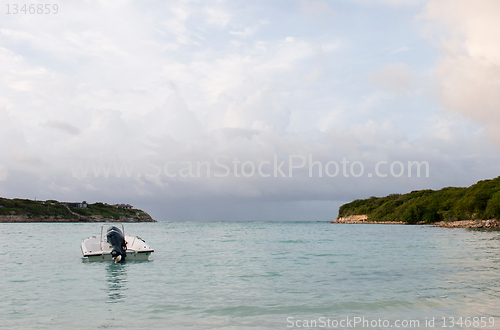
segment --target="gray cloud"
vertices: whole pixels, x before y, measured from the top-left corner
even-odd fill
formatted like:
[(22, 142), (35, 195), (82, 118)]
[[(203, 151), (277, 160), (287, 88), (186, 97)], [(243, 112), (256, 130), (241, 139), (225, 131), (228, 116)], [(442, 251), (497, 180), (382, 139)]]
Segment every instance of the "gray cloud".
[(50, 120), (52, 121), (48, 121), (42, 126), (55, 129), (71, 135), (75, 135), (75, 136), (80, 134), (80, 129), (66, 122), (55, 120)]

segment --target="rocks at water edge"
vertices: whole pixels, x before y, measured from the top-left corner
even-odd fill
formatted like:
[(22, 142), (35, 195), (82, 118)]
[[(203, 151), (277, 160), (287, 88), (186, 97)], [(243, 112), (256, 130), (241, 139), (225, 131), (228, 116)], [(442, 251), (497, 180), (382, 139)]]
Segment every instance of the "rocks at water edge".
[(449, 221), (449, 222), (444, 221), (433, 224), (438, 227), (455, 228), (472, 228), (495, 229), (500, 229), (500, 223), (497, 219), (493, 219), (485, 220), (478, 219), (474, 220)]
[(351, 215), (349, 216), (336, 218), (332, 223), (356, 224), (403, 224), (403, 222), (399, 221), (390, 222), (384, 221), (372, 221), (368, 220), (368, 215)]
[[(496, 219), (483, 220), (481, 219), (477, 219), (473, 220), (467, 220), (447, 221), (443, 221), (431, 224), (426, 224), (421, 222), (416, 225), (429, 225), (437, 227), (455, 228), (459, 228), (496, 229), (500, 229), (500, 222)], [(368, 219), (368, 215), (351, 215), (349, 216), (336, 218), (332, 223), (355, 224), (406, 224), (405, 222), (399, 221), (388, 222), (386, 221), (381, 222), (377, 221), (372, 221)]]

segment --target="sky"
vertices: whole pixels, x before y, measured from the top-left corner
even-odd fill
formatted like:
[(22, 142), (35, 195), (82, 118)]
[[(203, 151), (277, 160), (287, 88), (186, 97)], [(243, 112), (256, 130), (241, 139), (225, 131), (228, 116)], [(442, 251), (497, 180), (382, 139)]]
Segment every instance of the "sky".
[(150, 213), (157, 221), (323, 221), (336, 219), (339, 206), (355, 199), (451, 186), (468, 186), (480, 180), (498, 177), (500, 170), (500, 2), (494, 0), (409, 0), (143, 1), (139, 0), (119, 1), (60, 1), (55, 5), (37, 1), (31, 11), (15, 1), (2, 1), (0, 27), (0, 197), (46, 200), (129, 203)]

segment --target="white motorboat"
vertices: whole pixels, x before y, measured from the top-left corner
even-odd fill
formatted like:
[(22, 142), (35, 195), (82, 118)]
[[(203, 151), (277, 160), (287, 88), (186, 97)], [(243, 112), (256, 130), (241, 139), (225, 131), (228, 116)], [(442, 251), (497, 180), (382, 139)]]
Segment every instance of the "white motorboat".
[(134, 237), (125, 235), (123, 224), (105, 224), (101, 226), (101, 236), (93, 236), (86, 239), (81, 243), (81, 247), (84, 259), (88, 261), (112, 261), (119, 262), (127, 260), (148, 260), (149, 257), (154, 250), (146, 244), (144, 240), (137, 236)]

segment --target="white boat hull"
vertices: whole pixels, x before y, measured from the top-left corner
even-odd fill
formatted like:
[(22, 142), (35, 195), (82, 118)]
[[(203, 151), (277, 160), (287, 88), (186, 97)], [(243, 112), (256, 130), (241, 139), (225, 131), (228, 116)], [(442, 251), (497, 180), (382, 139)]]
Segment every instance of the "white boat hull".
[[(149, 260), (149, 256), (151, 255), (151, 252), (141, 252), (143, 253), (131, 252), (127, 251), (126, 261), (142, 261)], [(111, 253), (104, 253), (101, 255), (93, 255), (85, 256), (82, 258), (86, 261), (113, 261)]]

